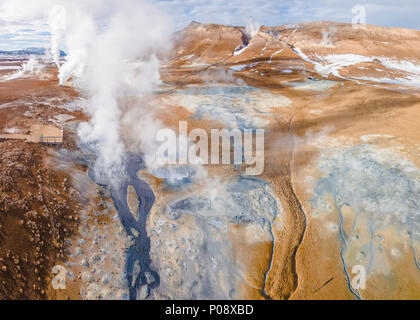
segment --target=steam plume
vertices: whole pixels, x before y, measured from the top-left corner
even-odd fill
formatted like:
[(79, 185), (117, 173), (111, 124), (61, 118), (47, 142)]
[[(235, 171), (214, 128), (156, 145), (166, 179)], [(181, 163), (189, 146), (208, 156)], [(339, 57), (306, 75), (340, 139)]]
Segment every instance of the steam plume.
[[(43, 12), (49, 12), (48, 21), (51, 31), (51, 52), (55, 63), (59, 68), (59, 77), (60, 85), (73, 85), (78, 87), (82, 93), (88, 97), (88, 106), (87, 111), (91, 117), (90, 121), (81, 125), (78, 132), (82, 141), (96, 143), (98, 150), (97, 167), (108, 173), (119, 167), (125, 150), (125, 145), (121, 138), (121, 128), (122, 102), (128, 97), (141, 97), (152, 93), (160, 81), (158, 55), (168, 50), (170, 42), (170, 28), (167, 17), (162, 15), (153, 4), (145, 0), (96, 0), (87, 2), (78, 0), (72, 2), (60, 0), (41, 0), (32, 6), (20, 0), (12, 1), (5, 3), (11, 10), (25, 7), (25, 15), (37, 17)], [(64, 49), (68, 54), (64, 63), (60, 66), (60, 49)], [(141, 98), (130, 107), (142, 109)]]
[(59, 67), (60, 57), (60, 44), (62, 40), (63, 36), (65, 32), (66, 18), (66, 12), (64, 7), (59, 5), (55, 5), (51, 10), (49, 16), (48, 21), (51, 31), (51, 52), (54, 63)]

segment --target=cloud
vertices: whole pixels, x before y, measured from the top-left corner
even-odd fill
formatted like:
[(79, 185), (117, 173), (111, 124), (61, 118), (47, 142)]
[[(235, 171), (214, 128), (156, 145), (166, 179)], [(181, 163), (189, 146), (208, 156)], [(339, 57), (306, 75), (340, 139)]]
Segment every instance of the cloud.
[(1, 2), (0, 7), (0, 36), (1, 42), (0, 47), (7, 47), (7, 50), (13, 50), (25, 48), (29, 46), (34, 47), (45, 47), (49, 38), (49, 27), (45, 20), (43, 19), (42, 14), (37, 13), (37, 16), (29, 15), (30, 8), (35, 5), (28, 1), (23, 2), (19, 1), (14, 2), (12, 1), (6, 0)]
[[(402, 27), (420, 29), (420, 6), (417, 0), (402, 0), (398, 1), (390, 0), (321, 0), (317, 1), (295, 0), (209, 0), (154, 0), (157, 6), (169, 15), (174, 17), (176, 29), (181, 29), (194, 20), (205, 23), (217, 23), (233, 25), (246, 25), (247, 21), (252, 20), (264, 25), (274, 26), (282, 24), (325, 20), (350, 23), (353, 17), (352, 7), (357, 4), (365, 5), (367, 12), (367, 23), (391, 27)], [(18, 31), (22, 29), (33, 29), (33, 36), (40, 32), (49, 32), (49, 27), (45, 18), (49, 14), (43, 8), (52, 7), (54, 3), (64, 3), (68, 6), (70, 1), (39, 0), (35, 1), (27, 0), (3, 0), (0, 6), (0, 34), (12, 33), (19, 35)], [(88, 14), (92, 12), (92, 8), (102, 8), (97, 14), (104, 16), (110, 15), (115, 8), (111, 0), (88, 0), (83, 2), (75, 1), (78, 5), (82, 5), (84, 10)], [(20, 46), (16, 41), (9, 40), (3, 45), (14, 46)], [(38, 41), (39, 46), (44, 46), (43, 41)]]
[(317, 1), (295, 0), (278, 0), (274, 1), (264, 0), (232, 0), (228, 1), (214, 0), (177, 0), (171, 1), (163, 0), (157, 2), (162, 9), (172, 13), (175, 17), (178, 29), (183, 27), (193, 20), (205, 23), (210, 22), (235, 25), (246, 25), (247, 20), (251, 19), (265, 25), (273, 26), (282, 24), (325, 20), (351, 23), (353, 16), (352, 9), (355, 4), (365, 5), (367, 10), (367, 23), (393, 27), (404, 27), (416, 29), (420, 29), (420, 22), (418, 18), (420, 11), (418, 0), (401, 0), (397, 2), (389, 0), (374, 0), (370, 1), (356, 0), (351, 1), (343, 0), (321, 0)]

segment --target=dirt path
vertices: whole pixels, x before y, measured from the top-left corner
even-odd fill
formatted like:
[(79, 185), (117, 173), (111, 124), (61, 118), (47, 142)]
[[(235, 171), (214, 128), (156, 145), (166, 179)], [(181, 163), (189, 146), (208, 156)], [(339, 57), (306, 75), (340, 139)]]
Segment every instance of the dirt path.
[[(284, 210), (283, 222), (281, 223), (282, 227), (272, 230), (275, 237), (274, 249), (271, 266), (268, 272), (265, 284), (265, 292), (270, 298), (277, 299), (288, 299), (296, 289), (298, 284), (298, 275), (296, 272), (296, 254), (302, 241), (306, 227), (306, 221), (305, 214), (294, 190), (291, 180), (291, 162), (293, 162), (295, 138), (292, 131), (293, 118), (295, 114), (292, 114), (288, 122), (281, 123), (283, 127), (279, 133), (284, 137), (280, 146), (274, 147), (266, 158), (267, 164), (269, 180), (272, 184), (281, 198)], [(278, 134), (272, 135), (278, 137)], [(272, 170), (275, 171), (273, 175)]]

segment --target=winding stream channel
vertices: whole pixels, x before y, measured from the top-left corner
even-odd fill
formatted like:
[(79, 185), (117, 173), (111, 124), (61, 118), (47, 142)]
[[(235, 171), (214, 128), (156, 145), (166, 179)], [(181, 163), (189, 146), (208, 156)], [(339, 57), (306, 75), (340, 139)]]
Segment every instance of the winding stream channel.
[[(139, 155), (131, 154), (127, 154), (125, 158), (124, 169), (124, 176), (116, 183), (112, 183), (110, 189), (111, 197), (117, 210), (120, 220), (128, 235), (134, 239), (134, 243), (128, 248), (125, 269), (126, 276), (129, 286), (129, 297), (131, 301), (137, 298), (137, 293), (139, 288), (146, 286), (145, 297), (150, 294), (150, 290), (159, 286), (160, 282), (159, 274), (151, 269), (151, 260), (149, 255), (150, 249), (150, 240), (147, 235), (146, 226), (147, 217), (155, 201), (155, 196), (152, 190), (148, 184), (137, 177), (137, 172), (141, 169), (145, 168), (143, 161)], [(138, 200), (138, 219), (135, 218), (131, 212), (127, 200), (127, 192), (128, 186), (132, 186), (136, 192)], [(102, 186), (104, 182), (95, 180), (95, 175), (91, 168), (89, 175), (94, 182)]]

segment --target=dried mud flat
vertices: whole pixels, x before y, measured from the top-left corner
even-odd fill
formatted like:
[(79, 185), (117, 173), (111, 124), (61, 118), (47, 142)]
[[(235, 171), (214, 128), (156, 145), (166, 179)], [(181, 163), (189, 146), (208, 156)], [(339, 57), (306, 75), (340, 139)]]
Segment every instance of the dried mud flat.
[[(420, 298), (419, 189), (420, 170), (419, 95), (420, 35), (418, 31), (367, 26), (367, 30), (352, 30), (351, 25), (324, 22), (264, 28), (251, 37), (243, 28), (193, 23), (175, 36), (173, 55), (161, 65), (161, 87), (149, 103), (155, 104), (159, 120), (176, 130), (179, 121), (188, 121), (188, 128), (254, 128), (265, 128), (265, 171), (259, 177), (244, 177), (240, 168), (233, 166), (204, 166), (212, 183), (199, 184), (197, 168), (175, 167), (177, 174), (189, 177), (174, 184), (168, 172), (140, 170), (137, 177), (149, 185), (156, 197), (144, 226), (150, 243), (150, 269), (159, 274), (159, 286), (152, 285), (147, 276), (135, 295), (138, 299), (343, 299)], [(132, 296), (124, 262), (129, 258), (127, 250), (136, 246), (139, 236), (123, 227), (112, 199), (112, 188), (96, 185), (88, 176), (89, 156), (77, 145), (76, 124), (87, 119), (78, 93), (70, 86), (58, 87), (55, 68), (49, 67), (43, 79), (28, 77), (0, 82), (0, 130), (2, 134), (0, 168), (0, 297), (5, 298), (36, 299), (124, 299)], [(55, 120), (66, 128), (63, 146), (46, 146), (17, 139), (21, 135), (30, 135), (34, 125)], [(64, 265), (68, 273), (66, 290), (54, 290), (51, 286), (53, 265)], [(352, 267), (361, 264), (367, 271), (366, 290), (351, 288)], [(129, 185), (126, 193), (128, 209), (137, 221), (141, 196)], [(130, 143), (137, 128), (123, 128), (123, 137)], [(138, 267), (133, 266), (133, 273), (142, 274)]]
[[(368, 26), (366, 30), (353, 30), (350, 25), (324, 22), (261, 29), (253, 38), (243, 39), (244, 29), (213, 25), (192, 24), (182, 32), (176, 56), (162, 77), (179, 90), (174, 89), (175, 94), (183, 93), (183, 98), (168, 99), (171, 105), (184, 105), (194, 118), (219, 121), (229, 128), (264, 127), (266, 131), (264, 180), (268, 182), (283, 209), (271, 227), (275, 245), (265, 243), (273, 255), (263, 255), (260, 244), (243, 242), (234, 251), (246, 250), (248, 259), (235, 261), (249, 268), (242, 280), (240, 297), (282, 299), (343, 299), (418, 298), (419, 273), (418, 258), (418, 235), (411, 227), (420, 213), (415, 199), (418, 195), (418, 172), (419, 122), (416, 118), (420, 104), (417, 83), (419, 55), (416, 44), (420, 40), (418, 31)], [(358, 292), (350, 287), (353, 265), (363, 265), (367, 271), (367, 289)], [(359, 160), (356, 152), (347, 152), (345, 158), (338, 156), (353, 146), (354, 150), (372, 148), (379, 151), (369, 153), (370, 160)], [(381, 162), (381, 151), (385, 149), (395, 156), (394, 160), (384, 164), (388, 170), (371, 164), (371, 160)], [(340, 204), (319, 202), (328, 194), (340, 194), (347, 191), (347, 196), (339, 195)], [(327, 155), (338, 158), (334, 163), (337, 173), (323, 170), (334, 164), (326, 162)], [(411, 190), (409, 195), (386, 193), (384, 187), (388, 190)], [(399, 179), (401, 170), (409, 170), (409, 180)], [(408, 164), (410, 169), (400, 169), (395, 159)], [(385, 178), (383, 169), (395, 173), (394, 178)], [(206, 39), (218, 38), (217, 45), (213, 46)], [(228, 107), (234, 109), (233, 116), (227, 112)], [(413, 199), (403, 207), (407, 197)], [(349, 210), (346, 201), (354, 203)], [(398, 43), (396, 50), (390, 43)]]

